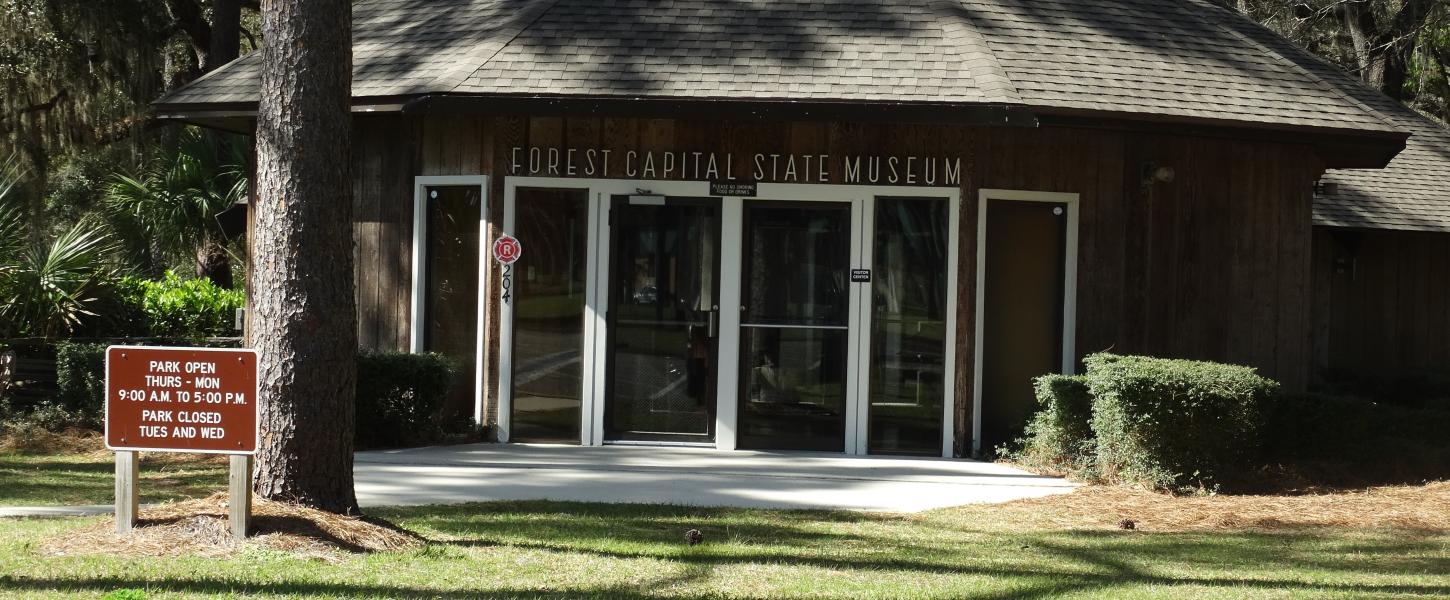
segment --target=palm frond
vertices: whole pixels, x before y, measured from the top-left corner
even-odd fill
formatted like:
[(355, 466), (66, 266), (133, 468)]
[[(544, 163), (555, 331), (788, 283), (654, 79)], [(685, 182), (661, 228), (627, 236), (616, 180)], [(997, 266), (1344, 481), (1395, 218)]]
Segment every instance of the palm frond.
[(14, 200), (14, 192), (22, 174), (17, 157), (13, 156), (0, 164), (0, 270), (15, 260), (23, 248), (25, 238), (23, 210), (20, 204)]
[(8, 335), (51, 337), (71, 333), (82, 321), (83, 317), (95, 315), (90, 309), (104, 290), (116, 277), (110, 259), (117, 247), (111, 237), (93, 223), (86, 221), (72, 227), (47, 244), (38, 244), (19, 254), (17, 261), (0, 271), (0, 327)]
[(175, 145), (163, 149), (147, 168), (134, 175), (116, 174), (108, 190), (106, 204), (115, 219), (136, 226), (147, 239), (160, 244), (165, 252), (176, 257), (193, 255), (199, 246), (208, 241), (222, 238), (217, 217), (245, 197), (248, 185), (245, 169), (245, 151), (235, 142), (219, 140), (194, 129), (186, 129), (180, 133)]

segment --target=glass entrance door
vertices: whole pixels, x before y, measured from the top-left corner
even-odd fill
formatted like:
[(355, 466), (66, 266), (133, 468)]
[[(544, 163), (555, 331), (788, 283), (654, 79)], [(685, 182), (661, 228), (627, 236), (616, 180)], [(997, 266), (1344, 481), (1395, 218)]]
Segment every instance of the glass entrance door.
[(867, 452), (874, 454), (940, 455), (943, 450), (944, 403), (947, 397), (947, 345), (950, 304), (949, 205), (946, 198), (917, 198), (877, 197), (874, 203), (872, 258), (873, 272), (868, 365), (870, 380), (867, 426)]
[(849, 276), (852, 244), (851, 203), (749, 201), (744, 206), (741, 297), (739, 418), (738, 445), (742, 448), (796, 450), (845, 451), (847, 407), (851, 391), (848, 378), (850, 295)]
[(605, 424), (606, 439), (617, 441), (668, 441), (709, 443), (714, 441), (719, 308), (720, 202), (714, 199), (690, 199), (649, 196), (615, 196), (610, 214), (612, 236), (608, 318), (607, 382)]

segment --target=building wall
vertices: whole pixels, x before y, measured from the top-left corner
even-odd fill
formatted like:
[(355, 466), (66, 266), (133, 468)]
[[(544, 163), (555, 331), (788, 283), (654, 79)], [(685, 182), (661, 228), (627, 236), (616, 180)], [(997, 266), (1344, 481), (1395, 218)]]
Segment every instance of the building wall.
[[(989, 188), (1079, 193), (1081, 212), (1076, 333), (1077, 356), (1103, 350), (1235, 362), (1254, 366), (1293, 389), (1307, 385), (1310, 361), (1311, 185), (1322, 170), (1310, 149), (1296, 145), (1083, 128), (1000, 128), (960, 125), (904, 125), (806, 122), (787, 123), (575, 118), (411, 118), (359, 117), (355, 146), (360, 328), (364, 345), (400, 349), (408, 348), (412, 176), (493, 174), (490, 207), (494, 223), (502, 222), (502, 184), (513, 147), (603, 147), (623, 155), (626, 150), (790, 153), (961, 156), (963, 169), (956, 383), (958, 448), (969, 447), (973, 353), (978, 189)], [(497, 397), (497, 305), (489, 307), (488, 399)], [(1150, 162), (1175, 169), (1175, 181), (1142, 186), (1143, 165)]]
[(1314, 230), (1315, 335), (1314, 374), (1321, 376), (1332, 373), (1394, 376), (1424, 369), (1445, 369), (1450, 363), (1450, 271), (1450, 233), (1377, 230), (1367, 231), (1319, 227)]

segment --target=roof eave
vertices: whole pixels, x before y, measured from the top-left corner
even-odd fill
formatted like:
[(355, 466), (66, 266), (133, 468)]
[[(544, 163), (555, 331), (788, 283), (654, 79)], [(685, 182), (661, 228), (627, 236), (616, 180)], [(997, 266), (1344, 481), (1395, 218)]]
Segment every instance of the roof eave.
[(1306, 144), (1314, 148), (1327, 168), (1352, 168), (1383, 169), (1404, 148), (1410, 132), (1398, 129), (1363, 129), (1310, 126), (1142, 113), (1032, 106), (1043, 125), (1083, 127), (1101, 127), (1146, 132), (1169, 133), (1208, 137), (1229, 137), (1242, 139)]

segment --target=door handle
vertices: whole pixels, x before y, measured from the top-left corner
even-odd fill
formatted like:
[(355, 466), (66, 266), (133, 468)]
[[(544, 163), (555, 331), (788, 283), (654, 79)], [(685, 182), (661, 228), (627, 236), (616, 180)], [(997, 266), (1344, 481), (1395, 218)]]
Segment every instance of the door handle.
[(709, 338), (713, 338), (717, 337), (718, 329), (718, 323), (719, 315), (718, 310), (710, 310), (708, 317), (708, 328), (707, 332)]

